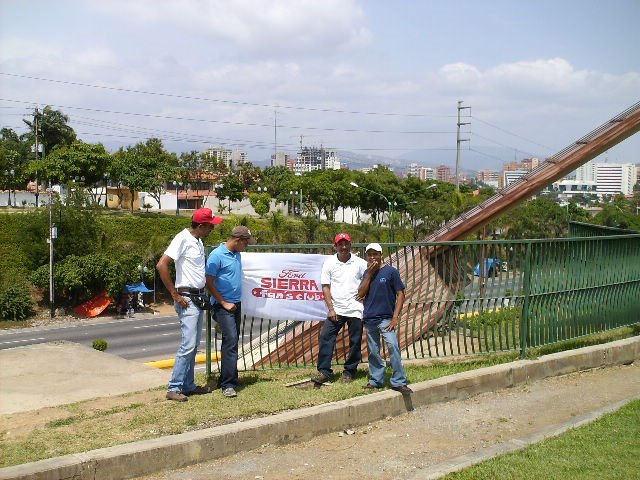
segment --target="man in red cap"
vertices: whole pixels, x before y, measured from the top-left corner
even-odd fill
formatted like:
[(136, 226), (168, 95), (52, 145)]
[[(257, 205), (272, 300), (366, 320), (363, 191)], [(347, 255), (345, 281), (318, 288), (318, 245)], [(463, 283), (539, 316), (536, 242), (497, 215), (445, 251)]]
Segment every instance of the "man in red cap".
[(349, 331), (349, 352), (344, 367), (343, 382), (347, 383), (352, 381), (356, 373), (357, 367), (361, 360), (361, 344), (363, 328), (362, 320), (363, 314), (363, 303), (357, 299), (358, 288), (367, 268), (367, 262), (351, 253), (351, 236), (346, 233), (338, 233), (334, 240), (334, 247), (337, 254), (330, 257), (324, 262), (321, 273), (321, 281), (324, 297), (328, 310), (327, 319), (324, 323), (321, 331), (318, 358), (318, 375), (311, 380), (315, 383), (322, 384), (328, 381), (333, 373), (331, 366), (331, 361), (337, 336), (346, 323)]
[[(201, 336), (204, 312), (193, 300), (205, 295), (205, 266), (206, 262), (204, 245), (201, 239), (208, 237), (215, 225), (220, 224), (224, 219), (214, 216), (210, 208), (200, 208), (193, 213), (191, 228), (186, 228), (176, 235), (157, 264), (157, 269), (161, 279), (174, 301), (174, 307), (178, 315), (182, 332), (182, 342), (177, 352), (171, 379), (169, 383), (166, 399), (183, 402), (188, 400), (188, 396), (207, 393), (211, 391), (208, 386), (197, 386), (194, 379), (195, 359)], [(176, 278), (175, 285), (171, 278), (169, 268), (171, 262), (175, 262)]]

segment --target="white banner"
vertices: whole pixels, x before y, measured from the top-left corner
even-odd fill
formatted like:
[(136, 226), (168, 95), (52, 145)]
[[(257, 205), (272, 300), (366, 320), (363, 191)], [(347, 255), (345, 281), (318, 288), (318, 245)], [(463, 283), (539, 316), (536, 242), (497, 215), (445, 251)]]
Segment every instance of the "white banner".
[(315, 254), (277, 253), (250, 253), (242, 252), (243, 281), (242, 310), (244, 315), (281, 321), (285, 320), (306, 321), (327, 319), (327, 310), (320, 280), (322, 265), (328, 256)]

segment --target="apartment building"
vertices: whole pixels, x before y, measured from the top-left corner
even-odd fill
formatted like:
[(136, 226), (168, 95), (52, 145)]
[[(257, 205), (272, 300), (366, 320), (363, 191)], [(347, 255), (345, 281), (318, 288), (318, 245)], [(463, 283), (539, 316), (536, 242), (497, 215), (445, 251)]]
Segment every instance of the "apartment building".
[(295, 160), (293, 171), (297, 174), (318, 170), (329, 169), (337, 170), (341, 168), (340, 160), (335, 149), (329, 149), (321, 146), (319, 147), (302, 147)]
[(580, 167), (576, 171), (576, 181), (588, 181), (596, 183), (598, 195), (613, 195), (622, 194), (629, 195), (633, 193), (633, 188), (637, 180), (637, 170), (636, 166), (630, 163), (625, 164), (607, 163), (598, 163), (591, 161)]
[(212, 168), (215, 163), (223, 163), (228, 169), (237, 168), (247, 161), (248, 161), (248, 153), (238, 150), (227, 149), (221, 146), (210, 146), (204, 153)]
[(453, 179), (450, 167), (445, 165), (441, 165), (436, 168), (436, 180), (446, 182), (451, 182)]
[(477, 181), (481, 182), (491, 187), (498, 188), (500, 184), (500, 172), (490, 169), (485, 169), (477, 171)]
[(500, 188), (504, 188), (517, 181), (523, 176), (529, 173), (527, 170), (522, 169), (520, 170), (508, 170), (503, 172), (501, 179), (501, 183)]

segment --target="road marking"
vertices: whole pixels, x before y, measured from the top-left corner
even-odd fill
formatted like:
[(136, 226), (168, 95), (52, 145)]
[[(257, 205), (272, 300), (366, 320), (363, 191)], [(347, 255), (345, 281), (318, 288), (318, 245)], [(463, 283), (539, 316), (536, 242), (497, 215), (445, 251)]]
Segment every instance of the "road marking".
[(5, 342), (0, 342), (0, 345), (5, 345), (18, 343), (31, 342), (43, 340), (47, 340), (46, 339), (42, 337), (40, 338), (36, 338), (20, 340), (16, 340)]
[(136, 326), (132, 327), (135, 329), (150, 328), (158, 327), (162, 326), (175, 325), (175, 322), (171, 322), (169, 323), (156, 324), (150, 325)]

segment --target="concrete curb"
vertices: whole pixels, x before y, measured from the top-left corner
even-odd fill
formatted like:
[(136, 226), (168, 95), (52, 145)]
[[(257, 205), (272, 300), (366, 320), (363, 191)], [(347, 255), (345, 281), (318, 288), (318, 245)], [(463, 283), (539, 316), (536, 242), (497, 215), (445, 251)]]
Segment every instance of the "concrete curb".
[[(175, 363), (175, 358), (171, 359), (160, 360), (147, 362), (146, 361), (145, 365), (160, 369), (168, 369), (173, 368)], [(197, 354), (195, 359), (196, 364), (201, 364), (206, 362), (206, 354)], [(221, 358), (217, 352), (212, 352), (212, 361), (216, 362)]]
[(420, 406), (457, 399), (462, 399), (482, 393), (511, 387), (549, 377), (595, 368), (631, 363), (640, 357), (640, 336), (609, 343), (548, 355), (536, 360), (523, 360), (458, 374), (412, 385), (415, 394), (405, 397), (391, 390), (247, 421), (155, 439), (142, 441), (0, 469), (0, 479), (115, 479), (122, 479), (146, 475), (166, 469), (175, 469), (256, 448), (265, 443), (282, 444), (307, 440), (317, 435), (362, 425), (391, 416), (399, 415)]

